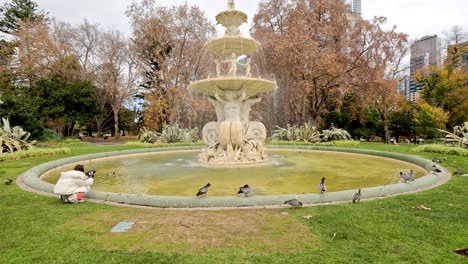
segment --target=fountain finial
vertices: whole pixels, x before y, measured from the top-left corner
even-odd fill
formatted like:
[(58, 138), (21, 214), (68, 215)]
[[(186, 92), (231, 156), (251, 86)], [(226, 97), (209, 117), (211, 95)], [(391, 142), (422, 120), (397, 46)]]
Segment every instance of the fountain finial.
[(235, 5), (234, 0), (228, 0), (228, 10), (235, 10)]

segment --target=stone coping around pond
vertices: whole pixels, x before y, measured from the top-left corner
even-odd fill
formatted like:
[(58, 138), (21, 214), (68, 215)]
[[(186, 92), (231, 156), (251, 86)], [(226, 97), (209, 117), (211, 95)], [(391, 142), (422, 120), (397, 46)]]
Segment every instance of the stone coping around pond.
[[(284, 201), (295, 198), (299, 199), (306, 206), (332, 203), (351, 202), (356, 189), (343, 191), (308, 194), (297, 194), (260, 196), (242, 197), (235, 196), (203, 197), (164, 196), (140, 194), (116, 193), (96, 191), (90, 191), (86, 197), (92, 201), (126, 205), (147, 206), (163, 208), (218, 208), (222, 209), (231, 208), (273, 208), (282, 207)], [(313, 150), (354, 153), (385, 157), (408, 162), (420, 166), (428, 172), (425, 176), (418, 178), (414, 181), (367, 188), (362, 188), (362, 200), (375, 199), (420, 191), (433, 188), (448, 181), (451, 175), (449, 171), (443, 168), (440, 174), (431, 173), (432, 161), (415, 156), (374, 150), (330, 147), (286, 145), (269, 145), (268, 148), (273, 150)], [(30, 169), (19, 176), (17, 182), (20, 187), (25, 190), (58, 197), (53, 192), (54, 185), (41, 180), (40, 176), (50, 170), (67, 164), (94, 159), (136, 154), (195, 150), (201, 148), (198, 146), (190, 146), (186, 147), (169, 147), (116, 151), (76, 156), (44, 163)]]

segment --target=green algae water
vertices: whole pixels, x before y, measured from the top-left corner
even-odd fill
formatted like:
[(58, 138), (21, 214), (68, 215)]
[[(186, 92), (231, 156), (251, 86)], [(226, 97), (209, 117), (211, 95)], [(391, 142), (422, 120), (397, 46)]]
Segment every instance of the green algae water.
[[(164, 152), (107, 158), (80, 162), (88, 170), (93, 169), (97, 171), (94, 184), (92, 190), (109, 192), (143, 194), (170, 196), (195, 196), (198, 190), (209, 182), (211, 186), (208, 193), (209, 196), (235, 196), (240, 186), (247, 184), (253, 187), (256, 195), (302, 194), (311, 193), (319, 193), (319, 184), (322, 177), (326, 177), (327, 192), (387, 185), (400, 182), (399, 171), (413, 169), (418, 177), (423, 176), (426, 172), (421, 168), (412, 164), (392, 159), (366, 155), (323, 151), (291, 150), (269, 150), (270, 163), (254, 167), (226, 168), (206, 167), (198, 161), (198, 151), (189, 151), (173, 153)], [(41, 178), (45, 181), (55, 184), (59, 177), (60, 172), (73, 169), (74, 163), (48, 172)]]

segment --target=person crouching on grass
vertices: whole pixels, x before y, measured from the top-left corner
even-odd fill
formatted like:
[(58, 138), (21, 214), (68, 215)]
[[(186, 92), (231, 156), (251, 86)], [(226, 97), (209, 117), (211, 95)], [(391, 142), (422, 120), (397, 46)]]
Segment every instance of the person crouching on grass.
[(60, 195), (62, 200), (67, 203), (71, 203), (84, 202), (84, 197), (87, 192), (89, 192), (94, 181), (94, 175), (95, 171), (89, 171), (84, 173), (84, 165), (76, 165), (74, 169), (66, 172), (62, 172), (60, 177), (57, 183), (54, 188), (54, 193)]

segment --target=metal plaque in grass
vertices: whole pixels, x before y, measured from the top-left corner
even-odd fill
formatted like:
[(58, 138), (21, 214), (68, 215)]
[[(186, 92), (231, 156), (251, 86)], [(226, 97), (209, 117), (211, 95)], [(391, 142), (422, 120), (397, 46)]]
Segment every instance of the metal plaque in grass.
[(126, 232), (132, 227), (135, 222), (118, 222), (111, 230), (111, 232)]

